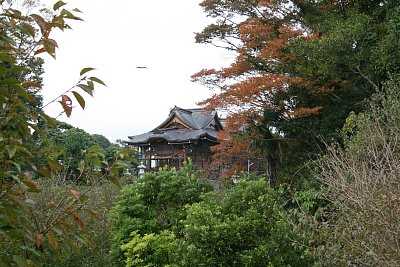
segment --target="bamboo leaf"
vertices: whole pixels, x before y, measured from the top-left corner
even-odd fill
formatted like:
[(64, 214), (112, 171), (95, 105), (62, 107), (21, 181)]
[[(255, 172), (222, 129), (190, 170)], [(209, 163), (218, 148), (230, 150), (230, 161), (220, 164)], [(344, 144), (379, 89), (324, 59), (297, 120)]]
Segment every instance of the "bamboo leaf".
[(81, 195), (79, 199), (80, 202), (82, 203), (88, 200), (90, 198), (86, 195)]

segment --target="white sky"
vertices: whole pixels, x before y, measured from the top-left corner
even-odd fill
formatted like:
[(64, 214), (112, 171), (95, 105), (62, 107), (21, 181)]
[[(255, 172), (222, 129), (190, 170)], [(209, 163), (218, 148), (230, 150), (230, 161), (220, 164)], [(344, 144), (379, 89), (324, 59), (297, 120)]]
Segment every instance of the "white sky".
[[(97, 69), (93, 74), (103, 80), (108, 87), (96, 86), (94, 99), (82, 91), (87, 106), (83, 112), (77, 102), (70, 119), (64, 115), (58, 118), (92, 134), (102, 134), (113, 142), (117, 139), (127, 140), (127, 136), (144, 133), (158, 126), (167, 116), (170, 109), (175, 105), (184, 108), (197, 108), (196, 103), (212, 95), (207, 88), (190, 81), (190, 76), (204, 68), (218, 68), (229, 63), (232, 57), (226, 51), (216, 48), (211, 45), (195, 44), (194, 32), (200, 32), (210, 21), (199, 6), (200, 0), (116, 0), (112, 1), (100, 0), (70, 0), (68, 7), (76, 7), (85, 13), (80, 16), (86, 21), (71, 24), (74, 30), (53, 34), (59, 45), (56, 61), (46, 57), (44, 81), (44, 104), (73, 85), (78, 80), (80, 70), (85, 67), (93, 67)], [(62, 110), (61, 105), (56, 102), (45, 109), (50, 116), (57, 116)], [(137, 69), (136, 66), (145, 66), (149, 69)], [(44, 1), (52, 4), (57, 1)]]

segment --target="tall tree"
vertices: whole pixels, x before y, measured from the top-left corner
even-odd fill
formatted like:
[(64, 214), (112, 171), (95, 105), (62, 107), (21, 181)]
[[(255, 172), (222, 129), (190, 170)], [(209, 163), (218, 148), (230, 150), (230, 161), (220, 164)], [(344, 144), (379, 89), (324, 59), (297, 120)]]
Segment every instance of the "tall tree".
[[(209, 108), (221, 108), (229, 111), (227, 127), (220, 135), (221, 144), (217, 148), (217, 156), (233, 156), (238, 150), (227, 136), (238, 131), (250, 123), (257, 125), (263, 125), (286, 139), (287, 146), (283, 164), (298, 165), (318, 154), (320, 150), (321, 139), (334, 140), (340, 137), (337, 133), (350, 111), (359, 111), (363, 109), (364, 100), (380, 87), (390, 73), (398, 73), (399, 50), (393, 46), (399, 33), (397, 25), (399, 4), (395, 1), (307, 1), (253, 0), (239, 1), (217, 0), (204, 0), (201, 5), (208, 16), (214, 18), (217, 22), (208, 26), (196, 36), (196, 42), (209, 43), (236, 52), (236, 58), (230, 66), (220, 69), (203, 70), (192, 76), (193, 80), (200, 82), (215, 90), (215, 94), (210, 98), (200, 103)], [(258, 132), (259, 136), (267, 132), (265, 129)], [(266, 124), (263, 117), (271, 120)], [(263, 138), (267, 144), (269, 139)]]

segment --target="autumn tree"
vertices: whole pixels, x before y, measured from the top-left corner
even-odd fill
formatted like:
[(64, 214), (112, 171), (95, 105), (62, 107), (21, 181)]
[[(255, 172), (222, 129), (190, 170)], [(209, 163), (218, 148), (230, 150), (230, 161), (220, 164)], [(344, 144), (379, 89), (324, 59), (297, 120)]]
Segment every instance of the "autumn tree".
[[(198, 43), (208, 43), (235, 52), (236, 58), (231, 65), (218, 69), (205, 69), (192, 76), (194, 80), (214, 89), (214, 96), (199, 103), (208, 108), (219, 108), (229, 111), (228, 122), (224, 132), (220, 133), (220, 145), (216, 147), (216, 156), (222, 159), (234, 156), (242, 160), (250, 156), (244, 152), (252, 149), (235, 149), (236, 144), (244, 144), (235, 140), (243, 136), (243, 129), (251, 129), (252, 139), (256, 138), (266, 144), (257, 147), (263, 148), (261, 153), (270, 166), (277, 166), (281, 164), (279, 158), (267, 155), (280, 155), (284, 147), (283, 164), (295, 166), (315, 157), (320, 151), (321, 138), (330, 141), (339, 138), (338, 132), (350, 111), (359, 112), (363, 107), (363, 100), (380, 87), (387, 78), (389, 73), (397, 73), (398, 50), (392, 46), (397, 35), (398, 3), (394, 1), (292, 1), (261, 0), (235, 1), (219, 0), (215, 1), (204, 0), (201, 5), (208, 16), (216, 20), (195, 36)], [(274, 168), (270, 169), (269, 177), (275, 177)]]

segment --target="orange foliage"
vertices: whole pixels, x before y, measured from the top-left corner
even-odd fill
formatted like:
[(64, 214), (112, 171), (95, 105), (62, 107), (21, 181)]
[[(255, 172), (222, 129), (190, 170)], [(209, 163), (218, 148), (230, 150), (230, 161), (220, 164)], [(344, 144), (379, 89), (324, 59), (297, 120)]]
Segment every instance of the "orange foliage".
[(322, 109), (322, 107), (321, 107), (317, 106), (319, 107), (307, 108), (299, 108), (295, 110), (288, 113), (288, 115), (292, 118), (301, 117), (310, 115), (318, 113), (318, 111)]
[[(230, 161), (231, 169), (237, 170), (242, 168), (241, 164), (237, 163), (255, 155), (249, 148), (251, 136), (242, 132), (250, 117), (254, 121), (262, 117), (264, 110), (282, 110), (286, 118), (291, 118), (304, 116), (317, 113), (321, 107), (302, 108), (294, 109), (286, 103), (290, 101), (273, 101), (276, 94), (287, 91), (290, 86), (294, 86), (298, 88), (308, 88), (313, 82), (300, 77), (296, 77), (288, 71), (295, 57), (288, 50), (290, 43), (299, 38), (315, 38), (317, 37), (306, 33), (293, 18), (290, 12), (295, 12), (277, 0), (260, 0), (257, 6), (253, 6), (256, 15), (249, 16), (237, 25), (234, 33), (240, 41), (240, 45), (236, 47), (237, 56), (234, 62), (228, 67), (217, 70), (203, 70), (192, 76), (192, 80), (199, 82), (213, 89), (219, 89), (219, 93), (197, 104), (210, 108), (222, 109), (230, 111), (224, 131), (220, 132), (218, 138), (221, 143), (213, 148), (214, 152), (215, 164), (222, 164)], [(220, 2), (204, 1), (202, 5), (212, 9)], [(236, 163), (232, 163), (234, 158)]]

